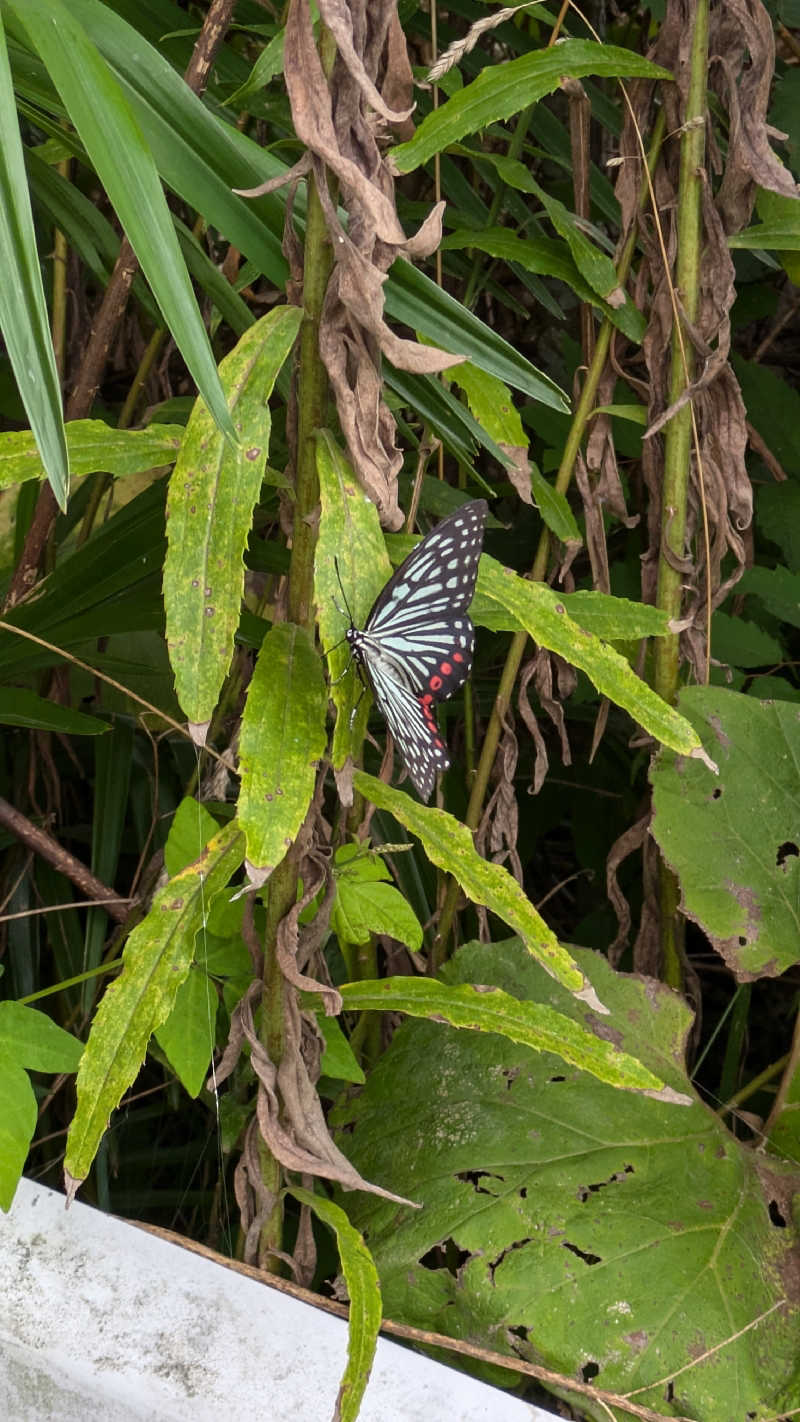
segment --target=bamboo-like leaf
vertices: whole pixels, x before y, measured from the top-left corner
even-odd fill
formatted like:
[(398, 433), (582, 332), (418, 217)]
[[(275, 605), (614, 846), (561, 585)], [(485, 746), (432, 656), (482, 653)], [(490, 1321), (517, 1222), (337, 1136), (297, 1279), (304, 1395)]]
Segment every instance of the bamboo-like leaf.
[(360, 1232), (351, 1225), (344, 1211), (334, 1202), (301, 1187), (291, 1186), (288, 1193), (308, 1207), (334, 1232), (350, 1304), (348, 1326), (348, 1360), (339, 1391), (334, 1417), (336, 1422), (356, 1422), (372, 1366), (382, 1317), (382, 1304), (377, 1268)]
[(0, 283), (0, 325), (20, 396), (32, 426), (40, 459), (60, 507), (66, 508), (69, 480), (69, 462), (63, 426), (60, 384), (52, 345), (19, 130), (3, 22), (0, 14), (0, 207), (0, 249), (3, 255), (3, 271)]
[(235, 434), (221, 389), (213, 355), (180, 250), (153, 157), (121, 87), (76, 17), (74, 5), (69, 7), (60, 0), (7, 0), (8, 9), (43, 61), (65, 105), (126, 232), (167, 323), (193, 377), (220, 428), (232, 439)]
[(242, 861), (245, 840), (236, 822), (225, 827), (206, 847), (199, 859), (170, 881), (155, 896), (147, 917), (132, 931), (124, 952), (122, 973), (108, 988), (95, 1015), (78, 1072), (77, 1107), (68, 1135), (65, 1171), (71, 1194), (88, 1173), (111, 1114), (139, 1072), (151, 1034), (168, 1018), (178, 990), (190, 970), (196, 935), (204, 921), (210, 901), (227, 883)]
[(320, 659), (306, 630), (292, 623), (274, 625), (264, 638), (247, 695), (240, 739), (241, 787), (239, 801), (239, 819), (247, 838), (248, 863), (261, 870), (271, 870), (284, 856), (303, 821), (313, 794), (317, 764), (325, 751), (327, 739), (325, 720), (327, 694)]
[(0, 690), (0, 724), (47, 731), (64, 735), (101, 735), (111, 729), (109, 722), (40, 697), (28, 689), (18, 687), (8, 688), (3, 686)]
[(531, 471), (531, 487), (533, 496), (544, 523), (562, 542), (581, 541), (581, 534), (574, 515), (565, 494), (557, 489), (534, 467)]
[(168, 499), (168, 551), (164, 569), (164, 596), (167, 618), (167, 636), (179, 701), (189, 721), (202, 724), (210, 719), (231, 660), (244, 583), (243, 557), (267, 461), (271, 420), (267, 399), (296, 338), (303, 312), (297, 307), (278, 307), (252, 326), (220, 365), (220, 376), (237, 433), (238, 445), (232, 446), (220, 435), (203, 400), (196, 401), (171, 478)]
[(428, 857), (436, 866), (452, 874), (472, 901), (487, 907), (520, 935), (528, 950), (559, 982), (580, 996), (586, 987), (586, 981), (567, 951), (558, 941), (510, 873), (503, 866), (485, 861), (477, 852), (470, 831), (447, 812), (419, 804), (404, 793), (361, 771), (357, 771), (355, 777), (356, 788), (377, 807), (389, 811), (407, 829), (419, 838)]
[(578, 78), (590, 75), (613, 77), (644, 77), (652, 79), (672, 79), (670, 73), (633, 52), (614, 46), (583, 40), (569, 40), (550, 48), (529, 53), (507, 63), (487, 66), (478, 77), (423, 120), (412, 139), (392, 150), (393, 163), (399, 172), (408, 173), (466, 135), (508, 118), (557, 89), (565, 76)]
[(629, 299), (620, 307), (612, 306), (600, 296), (576, 265), (570, 248), (566, 242), (540, 236), (523, 238), (503, 227), (491, 227), (480, 230), (461, 229), (448, 234), (442, 241), (442, 250), (474, 250), (483, 252), (508, 263), (517, 263), (530, 272), (559, 279), (569, 286), (581, 300), (592, 304), (619, 329), (632, 340), (640, 343), (646, 326), (644, 317)]
[[(77, 477), (102, 470), (118, 477), (128, 476), (175, 463), (184, 433), (182, 426), (153, 424), (144, 430), (115, 429), (101, 420), (78, 420), (65, 424), (66, 445), (73, 475)], [(11, 487), (29, 480), (45, 478), (45, 466), (32, 430), (3, 432), (0, 436), (0, 489)]]
[(546, 585), (522, 578), (487, 555), (482, 555), (477, 590), (513, 614), (535, 640), (585, 672), (598, 690), (627, 711), (650, 734), (673, 750), (705, 759), (699, 735), (685, 718), (665, 702), (635, 674), (626, 660), (615, 650), (575, 623), (568, 614), (563, 599)]
[[(346, 1010), (404, 1012), (412, 1016), (447, 1022), (457, 1028), (496, 1033), (536, 1050), (556, 1053), (569, 1063), (614, 1086), (657, 1094), (666, 1090), (663, 1082), (641, 1063), (606, 1040), (596, 1036), (550, 1006), (530, 1001), (522, 1001), (494, 986), (447, 984), (431, 978), (392, 977), (385, 979), (344, 984), (340, 989)], [(668, 1099), (675, 1101), (679, 1094), (670, 1089)]]

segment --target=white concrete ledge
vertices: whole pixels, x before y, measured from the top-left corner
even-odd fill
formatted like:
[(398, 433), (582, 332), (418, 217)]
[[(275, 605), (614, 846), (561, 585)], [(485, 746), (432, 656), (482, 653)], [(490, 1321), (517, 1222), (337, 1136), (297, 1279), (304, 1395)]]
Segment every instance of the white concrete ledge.
[[(346, 1357), (346, 1323), (338, 1318), (82, 1204), (65, 1209), (62, 1196), (23, 1179), (9, 1215), (0, 1218), (0, 1417), (14, 1422), (222, 1422), (254, 1415), (272, 1422), (330, 1422)], [(382, 1338), (358, 1422), (557, 1422), (554, 1415)]]

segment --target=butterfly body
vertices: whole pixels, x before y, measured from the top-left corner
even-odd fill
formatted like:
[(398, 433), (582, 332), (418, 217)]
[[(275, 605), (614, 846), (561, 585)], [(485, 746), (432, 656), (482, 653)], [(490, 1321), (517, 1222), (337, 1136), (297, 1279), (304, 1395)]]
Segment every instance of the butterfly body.
[(423, 799), (429, 798), (437, 773), (451, 764), (435, 720), (434, 705), (450, 697), (463, 683), (470, 672), (474, 643), (474, 629), (467, 611), (474, 592), (487, 508), (485, 500), (474, 500), (444, 520), (420, 542), (392, 576), (375, 601), (363, 629), (350, 625), (345, 635), (353, 657), (366, 676), (414, 784)]

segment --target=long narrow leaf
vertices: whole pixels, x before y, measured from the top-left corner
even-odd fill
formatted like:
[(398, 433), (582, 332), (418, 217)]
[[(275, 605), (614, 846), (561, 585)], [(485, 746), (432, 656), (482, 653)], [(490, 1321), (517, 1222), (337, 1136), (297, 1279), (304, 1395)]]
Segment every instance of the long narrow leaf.
[(0, 15), (0, 223), (0, 251), (4, 268), (0, 282), (0, 324), (21, 398), (27, 412), (43, 466), (59, 505), (65, 509), (69, 485), (69, 466), (63, 426), (61, 392), (51, 340), (18, 124), (3, 23)]
[(7, 0), (8, 6), (42, 58), (80, 136), (126, 232), (172, 334), (201, 393), (220, 428), (233, 440), (234, 430), (220, 384), (213, 355), (180, 250), (153, 157), (125, 97), (108, 66), (70, 9), (60, 0)]

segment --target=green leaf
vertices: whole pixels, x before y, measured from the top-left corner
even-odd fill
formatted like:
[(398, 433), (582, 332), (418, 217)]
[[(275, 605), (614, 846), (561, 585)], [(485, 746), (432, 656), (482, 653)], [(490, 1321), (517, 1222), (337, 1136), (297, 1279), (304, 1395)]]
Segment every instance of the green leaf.
[(711, 644), (713, 657), (716, 661), (737, 667), (750, 668), (774, 665), (782, 662), (785, 656), (779, 641), (761, 628), (758, 624), (744, 617), (735, 617), (717, 610), (713, 615)]
[(780, 250), (795, 251), (800, 250), (800, 202), (797, 202), (797, 217), (778, 221), (758, 224), (737, 233), (728, 236), (728, 244), (731, 248), (753, 250)]
[(32, 428), (41, 462), (60, 508), (66, 508), (69, 480), (69, 464), (63, 424), (61, 390), (52, 345), (47, 307), (42, 285), (35, 230), (32, 215), (2, 16), (0, 13), (0, 131), (4, 137), (0, 149), (0, 249), (3, 254), (3, 276), (0, 285), (0, 325), (20, 396)]
[[(513, 1354), (519, 1335), (540, 1363), (577, 1378), (589, 1358), (598, 1369), (595, 1382), (663, 1415), (700, 1419), (767, 1418), (781, 1415), (796, 1383), (798, 1307), (786, 1301), (785, 1271), (796, 1248), (796, 1229), (774, 1227), (767, 1208), (781, 1184), (763, 1173), (763, 1156), (732, 1136), (693, 1091), (683, 1064), (692, 1015), (682, 997), (652, 980), (614, 972), (601, 954), (576, 949), (576, 958), (599, 996), (612, 1007), (613, 1042), (693, 1102), (680, 1106), (611, 1087), (563, 1062), (497, 1035), (454, 1031), (433, 1022), (412, 1020), (400, 1026), (357, 1099), (335, 1108), (350, 1159), (364, 1171), (423, 1204), (423, 1210), (403, 1212), (378, 1200), (348, 1196), (349, 1217), (365, 1232), (377, 1265), (387, 1316)], [(517, 942), (465, 945), (446, 968), (449, 984), (488, 983), (527, 1004), (546, 1004), (591, 1031), (596, 1015), (551, 980)], [(437, 1250), (449, 1240), (458, 1269)]]
[(301, 826), (313, 794), (317, 765), (327, 747), (326, 718), (327, 694), (321, 664), (309, 634), (299, 626), (287, 623), (273, 626), (264, 639), (247, 695), (240, 736), (241, 787), (239, 801), (239, 819), (247, 839), (247, 858), (257, 869), (271, 869), (283, 858)]
[(472, 836), (468, 829), (445, 811), (421, 805), (402, 792), (361, 771), (355, 771), (355, 787), (378, 808), (390, 811), (401, 824), (419, 838), (428, 857), (436, 866), (453, 875), (472, 902), (484, 905), (519, 933), (530, 953), (541, 961), (548, 971), (571, 990), (580, 993), (585, 987), (585, 981), (571, 958), (539, 915), (511, 874), (500, 865), (487, 862), (476, 852)]
[(214, 984), (200, 967), (193, 965), (178, 990), (170, 1013), (166, 1020), (155, 1032), (156, 1039), (188, 1094), (194, 1099), (199, 1095), (208, 1073), (215, 1045), (218, 1001)]
[(755, 566), (746, 570), (737, 587), (737, 592), (757, 597), (774, 616), (794, 626), (800, 626), (800, 574), (783, 567), (771, 568)]
[(333, 1202), (298, 1186), (291, 1186), (288, 1193), (313, 1211), (335, 1234), (350, 1306), (348, 1321), (348, 1360), (339, 1391), (335, 1412), (337, 1422), (356, 1422), (372, 1366), (382, 1317), (381, 1297), (375, 1264), (360, 1232), (351, 1225), (345, 1212)]
[(296, 337), (303, 314), (299, 307), (278, 307), (251, 327), (221, 364), (220, 373), (239, 442), (233, 448), (217, 430), (206, 406), (199, 399), (192, 413), (170, 482), (168, 501), (168, 552), (164, 570), (164, 597), (167, 615), (167, 634), (179, 701), (189, 721), (202, 725), (210, 719), (231, 660), (244, 586), (244, 553), (267, 461), (271, 421), (267, 400)]
[[(741, 388), (749, 419), (763, 439), (771, 452), (788, 474), (800, 477), (800, 393), (774, 370), (756, 362), (749, 362), (734, 354), (732, 364)], [(788, 493), (784, 485), (774, 493)]]
[(569, 408), (567, 397), (550, 377), (538, 370), (498, 334), (408, 261), (399, 258), (391, 268), (385, 290), (385, 308), (387, 315), (423, 334), (427, 340), (445, 350), (466, 356), (473, 364), (534, 399), (559, 411), (566, 412)]
[(800, 793), (800, 725), (796, 704), (764, 701), (719, 687), (686, 687), (679, 698), (682, 710), (702, 734), (705, 745), (719, 765), (719, 779), (713, 783), (696, 763), (662, 751), (651, 770), (655, 816), (650, 830), (680, 881), (683, 910), (700, 925), (740, 980), (779, 975), (800, 959), (800, 859), (798, 849), (797, 804)]
[(15, 1001), (0, 1001), (0, 1210), (9, 1211), (26, 1160), (37, 1123), (37, 1100), (25, 1069), (49, 1073), (77, 1071), (84, 1044), (55, 1023), (46, 1014)]
[(363, 1085), (366, 1079), (365, 1075), (354, 1054), (349, 1041), (336, 1018), (327, 1016), (317, 994), (303, 993), (303, 1006), (315, 1013), (317, 1026), (324, 1039), (324, 1048), (320, 1062), (320, 1076), (337, 1081), (343, 1081)]
[(536, 468), (531, 468), (531, 486), (534, 499), (545, 524), (562, 542), (582, 542), (582, 536), (566, 496), (549, 483)]
[(435, 1021), (444, 1021), (457, 1028), (497, 1034), (535, 1050), (555, 1053), (571, 1064), (616, 1087), (659, 1093), (665, 1084), (638, 1061), (547, 1006), (533, 1002), (523, 1002), (494, 986), (466, 984), (451, 985), (428, 978), (392, 977), (371, 982), (363, 981), (343, 985), (340, 989), (345, 1010), (401, 1012)]
[(563, 594), (560, 599), (572, 620), (595, 636), (607, 641), (624, 641), (649, 636), (662, 636), (668, 633), (669, 616), (663, 610), (650, 605), (590, 590), (582, 590), (569, 594)]
[(586, 75), (640, 77), (671, 80), (672, 75), (633, 52), (616, 47), (582, 40), (568, 40), (548, 49), (532, 52), (506, 63), (487, 66), (477, 78), (424, 119), (411, 140), (392, 149), (392, 161), (400, 173), (408, 173), (466, 135), (508, 118), (557, 89), (564, 77), (582, 77)]
[(581, 300), (593, 304), (618, 328), (632, 340), (638, 342), (642, 340), (646, 324), (643, 316), (629, 299), (619, 308), (603, 300), (586, 280), (575, 264), (569, 247), (565, 242), (539, 236), (528, 238), (519, 237), (507, 228), (492, 227), (479, 230), (461, 229), (448, 234), (441, 243), (442, 250), (471, 250), (484, 252), (507, 263), (517, 263), (527, 270), (543, 276), (552, 276), (566, 283)]
[(0, 724), (50, 731), (66, 735), (98, 735), (110, 730), (110, 723), (96, 717), (90, 716), (41, 697), (27, 689), (2, 687), (0, 691)]
[(464, 392), (471, 413), (496, 444), (528, 448), (528, 441), (519, 412), (515, 408), (508, 386), (501, 380), (469, 362), (450, 368), (448, 378)]
[(561, 202), (550, 195), (535, 182), (533, 190), (542, 203), (551, 222), (558, 234), (566, 241), (576, 266), (590, 287), (605, 301), (610, 301), (615, 308), (623, 304), (627, 299), (620, 285), (616, 269), (609, 255), (598, 248), (583, 231), (575, 215)]
[(7, 0), (7, 5), (21, 31), (41, 57), (119, 217), (169, 327), (193, 377), (220, 428), (233, 440), (233, 428), (220, 386), (214, 358), (180, 250), (153, 157), (121, 87), (76, 16), (74, 5), (68, 8), (61, 0)]
[(366, 943), (373, 932), (387, 934), (416, 951), (422, 946), (422, 930), (418, 920), (402, 895), (392, 883), (383, 882), (391, 877), (381, 861), (359, 853), (355, 845), (345, 845), (336, 854), (336, 894), (331, 915), (331, 927), (341, 942), (355, 944)]
[(217, 823), (204, 805), (190, 796), (184, 798), (176, 808), (164, 849), (164, 862), (168, 875), (173, 878), (198, 858), (207, 844), (219, 830)]
[(283, 72), (284, 57), (285, 27), (274, 36), (259, 54), (245, 83), (240, 86), (224, 101), (226, 107), (234, 107), (239, 111), (247, 108), (247, 101), (266, 87), (275, 76)]
[(149, 913), (131, 934), (125, 947), (121, 975), (109, 986), (95, 1014), (78, 1073), (77, 1108), (69, 1131), (65, 1167), (68, 1177), (78, 1182), (86, 1177), (111, 1114), (139, 1072), (151, 1034), (165, 1022), (174, 1004), (177, 992), (189, 972), (197, 933), (203, 925), (208, 902), (223, 888), (243, 860), (244, 838), (235, 822), (223, 829), (208, 845), (200, 858), (168, 882), (154, 897)]
[(37, 1106), (36, 1097), (27, 1074), (6, 1051), (0, 1050), (0, 1208), (6, 1213), (11, 1207), (17, 1186), (23, 1170), (37, 1122)]
[(2, 1001), (0, 1005), (0, 1052), (25, 1069), (51, 1073), (77, 1071), (83, 1050), (83, 1043), (59, 1026), (45, 1013), (14, 1001)]
[(757, 524), (764, 536), (778, 545), (791, 571), (800, 573), (800, 483), (791, 482), (762, 486), (757, 492), (756, 512)]
[[(117, 430), (100, 420), (71, 421), (64, 427), (71, 470), (76, 477), (102, 470), (116, 476), (132, 475), (174, 463), (184, 432), (180, 426), (154, 424), (142, 430)], [(45, 478), (45, 468), (32, 432), (23, 430), (0, 433), (0, 488), (7, 488), (31, 479)]]
[(375, 505), (365, 498), (349, 464), (328, 431), (320, 431), (317, 436), (317, 461), (322, 511), (315, 553), (315, 597), (320, 637), (328, 665), (331, 697), (337, 709), (331, 756), (334, 769), (338, 771), (363, 739), (369, 707), (369, 696), (364, 696), (354, 724), (350, 726), (351, 711), (360, 692), (354, 669), (341, 679), (350, 659), (344, 638), (348, 622), (346, 611), (340, 611), (342, 595), (339, 577), (355, 624), (362, 626), (377, 595), (392, 573)]
[(691, 725), (638, 677), (620, 654), (574, 622), (566, 611), (566, 600), (544, 584), (523, 579), (485, 554), (480, 561), (477, 591), (515, 616), (538, 643), (557, 653), (585, 672), (598, 690), (630, 713), (635, 720), (660, 741), (685, 754), (690, 754), (700, 748), (700, 739)]

